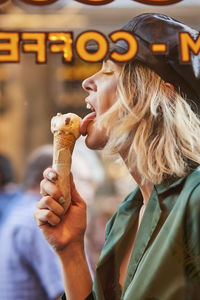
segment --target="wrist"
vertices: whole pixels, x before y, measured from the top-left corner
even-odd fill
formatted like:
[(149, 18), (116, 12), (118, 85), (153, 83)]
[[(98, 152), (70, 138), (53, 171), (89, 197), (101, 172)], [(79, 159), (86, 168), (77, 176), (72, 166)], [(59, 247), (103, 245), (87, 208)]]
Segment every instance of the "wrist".
[(81, 257), (85, 256), (84, 246), (84, 242), (83, 241), (81, 242), (73, 242), (68, 245), (63, 249), (60, 249), (56, 251), (56, 253), (59, 259), (62, 261), (70, 258), (71, 259), (77, 260), (80, 256)]

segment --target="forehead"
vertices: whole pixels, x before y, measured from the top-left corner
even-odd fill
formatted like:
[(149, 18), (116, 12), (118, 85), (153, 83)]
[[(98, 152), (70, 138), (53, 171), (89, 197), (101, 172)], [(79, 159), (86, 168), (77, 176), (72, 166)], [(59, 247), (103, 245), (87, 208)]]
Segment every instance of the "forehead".
[(102, 67), (104, 68), (108, 68), (113, 70), (114, 72), (115, 70), (120, 71), (122, 68), (123, 64), (117, 63), (109, 59), (105, 60), (104, 59)]

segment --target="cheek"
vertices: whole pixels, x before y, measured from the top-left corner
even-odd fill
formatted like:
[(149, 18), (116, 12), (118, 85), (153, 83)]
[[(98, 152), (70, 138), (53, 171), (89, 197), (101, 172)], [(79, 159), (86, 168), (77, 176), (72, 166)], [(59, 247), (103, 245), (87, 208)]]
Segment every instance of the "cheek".
[(103, 90), (103, 93), (100, 94), (98, 104), (98, 108), (99, 114), (101, 114), (107, 111), (117, 100), (117, 82), (115, 81), (109, 82), (109, 80), (106, 84), (106, 85)]

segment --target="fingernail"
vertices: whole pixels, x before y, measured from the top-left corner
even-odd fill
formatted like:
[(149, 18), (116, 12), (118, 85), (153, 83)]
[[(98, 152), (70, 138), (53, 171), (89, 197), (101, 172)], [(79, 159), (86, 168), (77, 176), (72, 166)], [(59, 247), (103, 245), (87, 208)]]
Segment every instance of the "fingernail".
[(47, 175), (49, 180), (55, 183), (57, 179), (57, 175), (53, 172), (49, 172)]
[(49, 195), (41, 190), (40, 189), (40, 194), (43, 198), (44, 197)]
[(63, 196), (59, 198), (59, 202), (62, 206), (65, 202), (65, 200)]

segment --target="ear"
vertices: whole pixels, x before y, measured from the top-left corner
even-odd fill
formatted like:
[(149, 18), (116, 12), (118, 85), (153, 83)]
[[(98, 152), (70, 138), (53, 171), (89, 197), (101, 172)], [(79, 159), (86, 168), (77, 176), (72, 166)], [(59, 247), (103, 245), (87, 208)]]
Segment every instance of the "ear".
[(167, 96), (168, 96), (172, 95), (175, 90), (174, 86), (170, 83), (166, 82), (165, 83), (165, 87), (166, 87), (165, 91)]
[(175, 88), (174, 87), (171, 83), (165, 82), (165, 86), (173, 92), (174, 92)]

